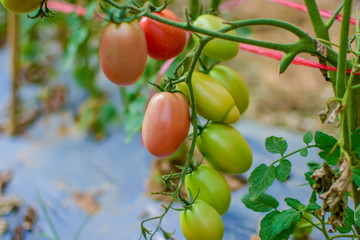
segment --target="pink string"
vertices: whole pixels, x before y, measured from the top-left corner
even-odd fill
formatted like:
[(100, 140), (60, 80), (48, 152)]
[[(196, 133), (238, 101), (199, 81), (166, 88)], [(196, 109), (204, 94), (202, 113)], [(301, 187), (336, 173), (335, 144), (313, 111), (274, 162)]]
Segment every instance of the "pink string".
[[(293, 2), (286, 0), (269, 0), (269, 1), (281, 4), (301, 11), (307, 12), (307, 9), (305, 5), (303, 4)], [(320, 9), (319, 9), (321, 16), (325, 17), (326, 18), (330, 18), (333, 16), (334, 12), (326, 10)], [(342, 21), (343, 17), (342, 14), (338, 14), (335, 19), (338, 21)], [(350, 23), (353, 25), (357, 24), (356, 23), (356, 18), (352, 17), (351, 16)]]
[[(86, 8), (72, 4), (62, 2), (54, 1), (48, 1), (48, 7), (51, 9), (68, 14), (69, 13), (74, 12), (79, 15), (82, 16), (86, 14)], [(284, 54), (284, 53), (279, 52), (267, 49), (246, 44), (239, 44), (240, 49), (260, 55), (279, 60), (281, 60)], [(292, 64), (305, 66), (332, 71), (337, 71), (337, 69), (333, 67), (318, 63), (313, 61), (298, 57), (296, 57), (292, 62)], [(302, 11), (307, 11), (305, 5), (284, 0), (268, 0), (270, 1), (285, 5)], [(170, 66), (174, 59), (174, 58), (165, 62), (158, 74), (157, 83), (159, 82), (162, 76), (167, 70)], [(243, 2), (243, 0), (231, 0), (219, 6), (222, 8), (226, 8), (229, 6), (233, 6), (232, 4), (236, 3), (239, 4)], [(326, 17), (330, 17), (334, 14), (330, 11), (320, 10), (322, 16)], [(356, 21), (355, 18), (351, 18), (351, 24), (355, 24)], [(340, 21), (343, 15), (339, 14), (336, 19)], [(191, 33), (187, 32), (187, 38), (189, 39)], [(347, 73), (350, 74), (352, 70), (347, 70)], [(360, 72), (355, 74), (360, 75)], [(96, 18), (100, 19), (99, 17)]]

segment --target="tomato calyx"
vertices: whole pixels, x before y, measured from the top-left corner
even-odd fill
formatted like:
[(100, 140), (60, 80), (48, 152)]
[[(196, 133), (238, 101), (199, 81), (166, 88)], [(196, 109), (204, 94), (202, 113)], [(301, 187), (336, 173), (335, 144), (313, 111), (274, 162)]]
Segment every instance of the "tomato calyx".
[(48, 0), (43, 0), (41, 3), (40, 7), (37, 13), (33, 16), (28, 15), (28, 18), (33, 19), (41, 18), (43, 20), (45, 18), (52, 18), (55, 14), (48, 8), (47, 3)]

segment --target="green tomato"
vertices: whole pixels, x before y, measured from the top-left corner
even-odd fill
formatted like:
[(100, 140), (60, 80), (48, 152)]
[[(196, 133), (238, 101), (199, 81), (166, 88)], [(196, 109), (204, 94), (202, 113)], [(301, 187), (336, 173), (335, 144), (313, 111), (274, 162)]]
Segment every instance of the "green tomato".
[[(231, 95), (224, 86), (208, 75), (198, 72), (194, 72), (192, 78), (192, 83), (193, 87), (197, 113), (204, 118), (214, 122), (219, 122), (223, 123), (230, 124), (234, 123), (238, 121), (240, 116), (240, 112), (236, 106), (235, 102)], [(187, 85), (183, 82), (177, 85), (177, 89), (184, 93), (185, 97), (186, 95), (189, 100), (189, 91)]]
[[(203, 51), (203, 54), (215, 60), (220, 61), (227, 61), (233, 59), (237, 55), (239, 48), (239, 43), (227, 40), (217, 38), (210, 41), (205, 47)], [(207, 14), (199, 16), (194, 22), (193, 25), (197, 27), (203, 28), (207, 30), (217, 31), (229, 25), (223, 23), (227, 21), (219, 17), (212, 15)], [(227, 32), (227, 34), (237, 36), (235, 29), (231, 31)], [(197, 44), (200, 40), (194, 35), (193, 35), (193, 39)]]
[(189, 189), (194, 197), (198, 194), (197, 200), (198, 198), (206, 202), (216, 209), (220, 215), (225, 214), (228, 209), (230, 205), (231, 199), (231, 191), (229, 185), (223, 175), (214, 169), (210, 167), (205, 165), (201, 165), (195, 170), (189, 174), (187, 174), (185, 180), (185, 185), (189, 196)]
[(313, 226), (305, 219), (312, 221), (312, 217), (310, 213), (306, 212), (303, 214), (303, 218), (299, 221), (295, 227), (293, 234), (292, 234), (295, 239), (304, 239), (304, 237), (307, 237), (312, 232), (313, 228)]
[(181, 212), (180, 217), (180, 225), (183, 233), (187, 240), (220, 240), (223, 238), (224, 230), (224, 226), (221, 217), (217, 211), (210, 205), (204, 201), (197, 199), (190, 207), (190, 208)]
[(31, 12), (37, 9), (38, 8), (40, 8), (40, 4), (42, 3), (42, 0), (0, 0), (0, 1), (5, 8), (9, 11), (16, 13), (26, 13)]
[(225, 173), (234, 174), (240, 174), (249, 170), (252, 164), (252, 153), (248, 144), (241, 134), (234, 128), (228, 125), (216, 123), (209, 123), (198, 138), (197, 141), (197, 147), (211, 166), (217, 170)]
[(219, 82), (229, 91), (233, 98), (241, 114), (245, 112), (248, 107), (249, 103), (249, 92), (246, 84), (240, 75), (235, 71), (231, 68), (223, 65), (215, 65), (209, 73), (209, 75)]

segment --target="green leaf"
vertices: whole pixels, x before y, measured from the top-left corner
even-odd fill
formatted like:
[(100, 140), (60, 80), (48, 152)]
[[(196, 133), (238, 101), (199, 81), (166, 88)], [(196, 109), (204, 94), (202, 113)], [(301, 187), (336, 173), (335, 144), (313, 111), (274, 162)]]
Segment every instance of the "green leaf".
[(245, 194), (241, 199), (241, 200), (245, 205), (248, 208), (256, 212), (267, 212), (277, 208), (279, 205), (278, 201), (272, 196), (265, 193), (262, 193), (256, 200), (252, 201), (250, 201), (250, 194)]
[(321, 167), (321, 166), (319, 163), (315, 162), (311, 162), (310, 160), (307, 164), (308, 166), (311, 171), (315, 171), (316, 169), (320, 169)]
[(276, 171), (276, 179), (281, 182), (285, 182), (288, 178), (291, 172), (291, 169), (292, 165), (290, 161), (285, 159), (282, 159), (278, 165), (277, 164)]
[(352, 171), (352, 175), (353, 179), (357, 186), (360, 186), (360, 170), (356, 169), (353, 169)]
[(251, 31), (250, 27), (241, 27), (243, 28), (239, 28), (235, 29), (235, 30), (237, 34), (238, 35), (243, 37), (247, 37), (251, 35), (252, 35), (252, 31)]
[(313, 171), (308, 171), (310, 172), (307, 172), (304, 174), (306, 179), (310, 184), (310, 186), (312, 186), (316, 183), (315, 182), (311, 177), (313, 173)]
[(353, 151), (358, 153), (359, 156), (360, 154), (360, 128), (358, 128), (355, 132), (351, 133), (351, 139), (352, 149)]
[(360, 227), (360, 203), (356, 208), (354, 216), (354, 221), (356, 226)]
[(302, 157), (307, 157), (308, 155), (308, 150), (306, 148), (302, 148), (304, 149), (301, 149), (300, 154)]
[(268, 137), (265, 142), (265, 146), (268, 152), (275, 154), (279, 154), (283, 155), (286, 151), (288, 146), (286, 141), (284, 138), (280, 138), (273, 136), (269, 137)]
[(126, 137), (125, 141), (128, 142), (132, 139), (132, 137), (140, 131), (143, 122), (144, 114), (144, 109), (147, 101), (147, 97), (143, 96), (135, 99), (131, 101), (128, 108), (124, 111), (125, 117), (125, 129)]
[(293, 232), (294, 228), (301, 218), (301, 213), (293, 209), (289, 209), (291, 210), (286, 210), (282, 212), (277, 211), (273, 211), (267, 214), (262, 220), (260, 226), (260, 238), (263, 240), (273, 240), (288, 239)]
[(315, 134), (315, 140), (316, 146), (323, 151), (319, 153), (319, 156), (326, 161), (329, 165), (334, 166), (338, 163), (338, 160), (340, 156), (340, 149), (336, 148), (334, 152), (331, 155), (330, 153), (337, 142), (336, 138), (335, 138), (324, 133), (319, 131), (318, 130)]
[(315, 190), (313, 190), (312, 194), (309, 201), (311, 203), (316, 203), (317, 199), (317, 194)]
[(269, 186), (271, 186), (275, 178), (276, 170), (274, 166), (272, 164), (269, 168), (266, 164), (262, 164), (260, 165), (254, 169), (249, 178), (249, 188), (250, 200), (252, 201), (256, 199), (263, 193), (267, 190)]
[(352, 226), (355, 222), (354, 217), (354, 211), (349, 207), (347, 207), (345, 211), (344, 222), (344, 226), (342, 228), (338, 227), (335, 228), (339, 231), (339, 232), (344, 234), (350, 232), (352, 230)]
[(306, 206), (305, 211), (315, 211), (321, 209), (321, 206), (313, 202), (310, 203)]
[(308, 133), (305, 133), (303, 138), (303, 142), (308, 145), (309, 144), (313, 141), (313, 134), (310, 132), (306, 132)]
[(300, 202), (299, 200), (292, 198), (285, 198), (285, 202), (286, 202), (288, 206), (298, 211), (299, 211), (305, 208), (305, 205)]
[(98, 115), (98, 121), (105, 125), (106, 125), (116, 120), (118, 116), (116, 108), (112, 103), (108, 102), (106, 102), (101, 108)]

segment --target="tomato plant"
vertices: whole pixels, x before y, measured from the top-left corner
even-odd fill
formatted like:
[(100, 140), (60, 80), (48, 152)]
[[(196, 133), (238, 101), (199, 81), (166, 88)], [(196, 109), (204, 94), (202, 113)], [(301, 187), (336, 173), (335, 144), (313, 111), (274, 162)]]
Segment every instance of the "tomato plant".
[(200, 151), (203, 155), (209, 164), (217, 170), (225, 173), (236, 174), (240, 174), (246, 172), (251, 167), (252, 163), (252, 153), (250, 148), (248, 144), (241, 134), (234, 128), (228, 125), (217, 123), (209, 123), (206, 127), (202, 132), (197, 141), (197, 145)]
[(229, 91), (233, 98), (235, 102), (237, 107), (241, 114), (245, 112), (248, 107), (249, 103), (249, 92), (246, 84), (240, 75), (234, 70), (224, 65), (217, 65), (213, 67), (209, 73), (209, 75), (215, 79), (219, 82)]
[[(233, 59), (237, 55), (239, 47), (239, 43), (221, 39), (213, 39), (204, 47), (203, 54), (215, 60), (220, 61), (227, 61)], [(194, 26), (203, 28), (209, 30), (217, 31), (222, 28), (228, 26), (223, 23), (227, 21), (219, 17), (212, 15), (208, 14), (204, 14), (197, 18), (194, 22)], [(236, 32), (233, 30), (226, 33), (228, 34), (236, 36)], [(193, 36), (194, 40), (198, 43), (198, 37)]]
[(221, 217), (217, 211), (210, 205), (204, 201), (198, 199), (187, 209), (182, 211), (180, 215), (180, 224), (182, 231), (185, 236), (187, 240), (198, 240), (202, 239), (217, 240), (221, 240), (223, 236), (224, 232), (224, 226)]
[(27, 1), (19, 0), (0, 0), (0, 1), (5, 8), (9, 11), (16, 13), (28, 13), (33, 11), (39, 8), (43, 0), (25, 0)]
[(200, 199), (206, 202), (216, 209), (220, 215), (225, 214), (228, 209), (230, 205), (231, 199), (231, 191), (229, 185), (224, 177), (219, 172), (212, 168), (205, 165), (201, 165), (185, 177), (185, 186), (187, 190), (189, 196), (189, 191), (191, 191), (193, 196), (198, 195), (197, 199)]
[(147, 61), (147, 52), (145, 36), (143, 31), (137, 20), (135, 20), (129, 23), (125, 22), (118, 24), (112, 23), (108, 23), (105, 27), (102, 34), (100, 43), (99, 54), (100, 64), (103, 71), (107, 78), (115, 84), (121, 86), (127, 86), (136, 82), (142, 75), (145, 69)]
[[(199, 115), (211, 121), (225, 123), (230, 124), (239, 121), (240, 113), (235, 104), (234, 100), (231, 95), (224, 86), (214, 79), (208, 75), (198, 72), (194, 72), (192, 78), (192, 82), (194, 90), (194, 95), (196, 104), (196, 108)], [(188, 89), (184, 82), (178, 85), (178, 89), (188, 96)]]
[(168, 157), (178, 150), (186, 139), (190, 125), (190, 113), (188, 104), (184, 96), (180, 93), (161, 92), (153, 96), (150, 101), (146, 110), (144, 120), (143, 122), (142, 135), (145, 147), (147, 148), (149, 152), (158, 157)]
[[(143, 17), (140, 22), (145, 34), (147, 45), (148, 53), (151, 58), (158, 60), (167, 60), (172, 58), (178, 55), (184, 48), (186, 44), (186, 33), (184, 30), (171, 26), (165, 24), (154, 20), (147, 17)], [(172, 20), (176, 22), (180, 22), (180, 20), (170, 9), (165, 9), (160, 12), (156, 13), (155, 14), (161, 17)]]

